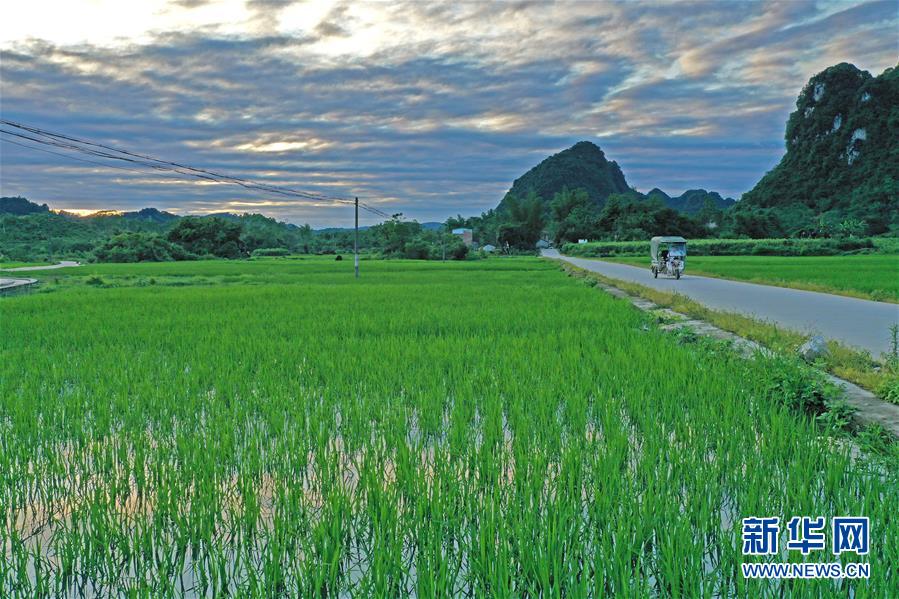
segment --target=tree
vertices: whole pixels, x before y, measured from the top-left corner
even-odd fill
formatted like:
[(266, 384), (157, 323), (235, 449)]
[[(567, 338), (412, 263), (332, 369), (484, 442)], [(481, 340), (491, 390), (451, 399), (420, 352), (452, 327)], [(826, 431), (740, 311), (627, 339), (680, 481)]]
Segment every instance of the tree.
[(550, 227), (553, 232), (553, 239), (556, 245), (581, 239), (594, 237), (596, 232), (596, 220), (600, 211), (584, 189), (572, 191), (565, 187), (561, 192), (556, 193), (550, 205), (552, 223)]
[(432, 253), (432, 245), (424, 239), (420, 237), (417, 237), (404, 243), (403, 257), (410, 259), (426, 260), (430, 258)]
[[(418, 222), (403, 220), (401, 213), (396, 213), (388, 220), (370, 228), (375, 245), (381, 249), (385, 256), (392, 257), (407, 257), (406, 245), (422, 234), (422, 227)], [(423, 254), (419, 246), (413, 253), (417, 255)]]
[(240, 218), (240, 223), (242, 227), (240, 238), (247, 252), (252, 252), (257, 249), (264, 248), (291, 247), (293, 241), (286, 226), (272, 218), (259, 214), (243, 214)]
[(126, 232), (115, 235), (96, 248), (94, 255), (97, 262), (125, 263), (144, 262), (161, 262), (166, 261), (196, 259), (196, 256), (187, 252), (179, 245), (171, 242), (156, 233)]
[(743, 207), (741, 203), (727, 213), (727, 219), (725, 236), (729, 237), (772, 238), (784, 236), (784, 227), (773, 209), (757, 208), (749, 206)]
[(499, 226), (497, 235), (501, 244), (514, 249), (533, 249), (540, 238), (545, 224), (542, 202), (532, 189), (524, 200), (519, 200), (513, 196), (508, 196), (506, 203), (506, 216), (508, 220)]
[(705, 227), (695, 220), (671, 208), (666, 207), (659, 200), (647, 200), (624, 194), (613, 194), (608, 199), (597, 221), (597, 232), (602, 238), (614, 240), (644, 240), (656, 235), (681, 235), (687, 237), (702, 237), (705, 233)]
[(455, 238), (447, 248), (449, 256), (454, 260), (465, 260), (469, 253), (469, 247), (459, 239)]
[(210, 255), (223, 258), (239, 258), (246, 255), (246, 248), (241, 238), (242, 228), (240, 222), (233, 222), (215, 217), (183, 217), (168, 234), (168, 240), (182, 246), (190, 252), (199, 255)]
[(703, 202), (703, 206), (696, 214), (696, 220), (701, 223), (707, 225), (711, 223), (720, 223), (723, 213), (723, 211), (717, 207), (713, 199), (706, 197)]

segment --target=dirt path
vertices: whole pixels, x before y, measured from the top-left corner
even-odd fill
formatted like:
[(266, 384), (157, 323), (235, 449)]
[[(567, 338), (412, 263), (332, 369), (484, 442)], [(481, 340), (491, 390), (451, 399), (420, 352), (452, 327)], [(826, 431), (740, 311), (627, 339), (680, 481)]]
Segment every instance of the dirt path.
[(801, 332), (815, 333), (870, 352), (875, 356), (888, 352), (890, 343), (890, 326), (899, 323), (899, 305), (815, 292), (715, 278), (689, 275), (689, 262), (687, 272), (680, 280), (661, 277), (654, 280), (648, 269), (597, 260), (564, 256), (555, 250), (544, 250), (544, 256), (563, 260), (581, 268), (612, 278), (639, 284), (662, 291), (679, 293), (713, 309), (744, 314)]

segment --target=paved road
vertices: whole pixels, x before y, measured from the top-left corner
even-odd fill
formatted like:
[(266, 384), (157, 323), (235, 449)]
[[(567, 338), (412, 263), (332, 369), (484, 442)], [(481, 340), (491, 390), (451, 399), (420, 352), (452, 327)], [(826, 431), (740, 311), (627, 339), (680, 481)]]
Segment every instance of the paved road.
[(32, 271), (45, 270), (51, 270), (60, 268), (80, 266), (81, 264), (76, 261), (62, 261), (53, 265), (20, 267), (5, 269), (0, 269), (0, 271), (7, 272)]
[(820, 334), (826, 338), (837, 340), (849, 345), (868, 350), (875, 356), (888, 351), (890, 343), (889, 326), (899, 323), (899, 305), (807, 291), (690, 275), (688, 259), (686, 273), (678, 280), (661, 277), (655, 280), (648, 269), (591, 259), (563, 256), (555, 250), (543, 250), (543, 256), (558, 258), (585, 269), (613, 278), (638, 283), (658, 290), (681, 293), (713, 309), (742, 313), (775, 323), (789, 329)]
[[(14, 272), (27, 271), (50, 270), (68, 267), (80, 266), (81, 264), (76, 261), (62, 261), (53, 265), (20, 267), (5, 269), (0, 269), (0, 272)], [(0, 291), (8, 291), (17, 288), (23, 287), (37, 283), (37, 279), (31, 278), (0, 278)]]
[(37, 282), (37, 280), (32, 278), (0, 278), (0, 291), (6, 291), (18, 287), (30, 285)]

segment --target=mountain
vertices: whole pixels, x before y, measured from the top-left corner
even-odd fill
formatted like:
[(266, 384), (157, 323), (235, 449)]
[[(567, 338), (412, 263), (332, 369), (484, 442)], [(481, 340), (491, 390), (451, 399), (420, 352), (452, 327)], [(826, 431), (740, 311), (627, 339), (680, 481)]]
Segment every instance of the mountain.
[(737, 202), (731, 198), (723, 198), (719, 193), (702, 189), (694, 189), (688, 190), (679, 196), (675, 197), (670, 196), (658, 188), (654, 188), (645, 195), (649, 199), (657, 199), (663, 202), (665, 206), (675, 209), (682, 213), (691, 215), (700, 212), (706, 205), (706, 203), (710, 201), (713, 208), (717, 210), (726, 210)]
[(658, 188), (654, 188), (646, 194), (646, 198), (651, 199), (656, 199), (662, 202), (667, 205), (669, 202), (673, 201), (673, 198), (663, 191)]
[(4, 214), (21, 215), (37, 213), (44, 213), (49, 212), (49, 208), (46, 204), (40, 205), (32, 202), (23, 197), (0, 197), (0, 214)]
[(148, 208), (144, 208), (138, 211), (133, 211), (121, 213), (124, 218), (149, 221), (162, 224), (168, 223), (172, 221), (177, 220), (179, 216), (165, 211), (161, 211), (155, 208), (150, 207)]
[(514, 181), (512, 186), (498, 206), (497, 211), (505, 211), (510, 197), (523, 199), (533, 190), (544, 205), (548, 204), (556, 193), (566, 188), (572, 190), (584, 188), (592, 201), (601, 206), (611, 193), (627, 193), (630, 189), (617, 162), (607, 160), (602, 150), (591, 142), (581, 141), (569, 148), (547, 158)]
[(785, 132), (786, 151), (778, 165), (761, 179), (752, 190), (743, 195), (737, 211), (767, 210), (786, 222), (807, 222), (823, 218), (838, 221), (845, 219), (861, 220), (867, 233), (880, 233), (899, 225), (899, 67), (889, 68), (877, 78), (847, 62), (827, 68), (810, 79), (798, 97), (795, 110), (789, 117)]
[(600, 208), (611, 194), (627, 194), (635, 198), (652, 198), (660, 200), (666, 206), (685, 214), (695, 214), (704, 208), (707, 200), (711, 200), (715, 209), (724, 210), (735, 204), (735, 200), (721, 197), (717, 192), (695, 189), (689, 190), (676, 197), (672, 197), (656, 187), (644, 196), (633, 191), (628, 185), (622, 171), (616, 162), (607, 160), (602, 150), (592, 142), (582, 141), (571, 147), (545, 159), (516, 180), (499, 205), (498, 210), (502, 211), (507, 206), (509, 197), (525, 198), (532, 189), (544, 205), (548, 204), (556, 193), (567, 187), (569, 190), (584, 189), (592, 201)]

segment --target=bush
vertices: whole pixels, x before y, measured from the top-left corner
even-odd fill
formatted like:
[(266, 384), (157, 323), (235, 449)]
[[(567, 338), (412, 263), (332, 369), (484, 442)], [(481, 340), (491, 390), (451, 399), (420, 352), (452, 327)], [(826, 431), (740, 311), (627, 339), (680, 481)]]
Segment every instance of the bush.
[(288, 256), (291, 252), (286, 248), (261, 248), (253, 250), (251, 254), (252, 257), (265, 257)]
[(410, 241), (405, 244), (404, 249), (403, 256), (408, 259), (415, 259), (426, 260), (430, 257), (431, 251), (431, 245), (423, 239), (418, 238)]
[(168, 240), (182, 246), (188, 251), (201, 255), (211, 255), (223, 258), (239, 258), (246, 255), (244, 244), (240, 237), (242, 230), (240, 223), (227, 221), (223, 219), (214, 217), (184, 217), (168, 232)]
[(886, 401), (896, 404), (899, 404), (899, 374), (888, 377), (885, 381), (883, 381), (877, 390), (877, 395)]
[(93, 258), (98, 262), (123, 263), (148, 262), (159, 262), (177, 260), (188, 260), (197, 258), (179, 245), (171, 242), (155, 233), (129, 232), (115, 235), (96, 248)]
[(450, 248), (450, 255), (453, 260), (465, 260), (469, 253), (469, 248), (466, 244), (462, 242), (458, 242)]
[(765, 361), (768, 378), (765, 385), (765, 394), (769, 400), (786, 406), (796, 411), (819, 415), (832, 408), (839, 409), (840, 391), (822, 372), (804, 363), (798, 358), (777, 355), (761, 358)]
[[(688, 239), (688, 253), (695, 256), (714, 255), (767, 255), (790, 256), (814, 256), (835, 255), (875, 250), (878, 246), (869, 238), (857, 239), (852, 238), (838, 239), (825, 238), (803, 239), (782, 238), (776, 239)], [(563, 253), (574, 256), (593, 257), (632, 256), (649, 256), (650, 241), (641, 241), (619, 242), (612, 241), (581, 244), (565, 244), (562, 249)]]

